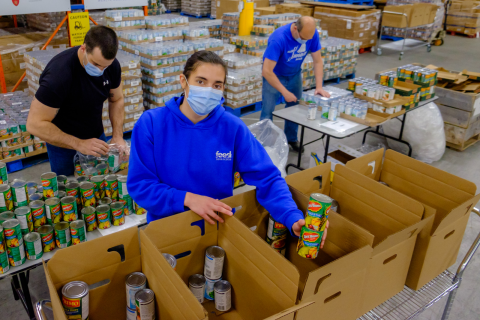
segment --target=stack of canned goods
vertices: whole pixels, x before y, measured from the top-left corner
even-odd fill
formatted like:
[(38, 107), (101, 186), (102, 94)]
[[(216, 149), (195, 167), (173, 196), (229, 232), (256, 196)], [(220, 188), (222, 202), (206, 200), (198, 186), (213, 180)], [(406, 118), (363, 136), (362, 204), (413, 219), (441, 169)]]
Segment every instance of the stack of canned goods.
[(355, 94), (362, 95), (376, 100), (387, 101), (392, 101), (395, 97), (395, 90), (394, 88), (378, 84), (376, 80), (365, 81), (361, 81), (355, 82)]
[(266, 241), (276, 251), (285, 256), (287, 236), (289, 230), (284, 225), (274, 220), (270, 214), (268, 221)]
[(127, 311), (126, 309), (127, 320), (133, 320), (137, 319), (146, 320), (151, 320), (155, 319), (155, 313), (154, 292), (151, 290), (146, 288), (147, 278), (142, 272), (133, 272), (126, 277), (126, 281)]
[(389, 71), (381, 73), (380, 72), (380, 77), (379, 84), (385, 86), (392, 87), (397, 84), (398, 80), (398, 76), (396, 71)]
[(329, 212), (332, 206), (333, 199), (323, 194), (317, 193), (311, 194), (305, 219), (305, 226), (302, 227), (300, 236), (297, 247), (297, 253), (302, 257), (309, 259), (313, 259), (317, 258), (324, 231), (326, 227)]
[(424, 85), (429, 85), (427, 86), (435, 85), (437, 82), (438, 71), (409, 64), (397, 68), (397, 75), (399, 79), (404, 80), (412, 80), (415, 84)]
[(204, 276), (199, 274), (195, 274), (189, 277), (189, 287), (191, 291), (200, 303), (204, 303), (205, 299), (215, 301), (215, 308), (219, 311), (227, 311), (231, 309), (231, 285), (227, 280), (222, 280), (224, 260), (225, 258), (225, 251), (220, 246), (211, 246), (206, 249), (204, 272)]
[(107, 175), (110, 173), (112, 174), (124, 169), (128, 166), (128, 161), (121, 161), (119, 149), (115, 145), (111, 145), (106, 158), (102, 157), (97, 157), (89, 155), (82, 155), (78, 153), (77, 154), (74, 161), (75, 171), (78, 176), (86, 176), (89, 180), (94, 176)]

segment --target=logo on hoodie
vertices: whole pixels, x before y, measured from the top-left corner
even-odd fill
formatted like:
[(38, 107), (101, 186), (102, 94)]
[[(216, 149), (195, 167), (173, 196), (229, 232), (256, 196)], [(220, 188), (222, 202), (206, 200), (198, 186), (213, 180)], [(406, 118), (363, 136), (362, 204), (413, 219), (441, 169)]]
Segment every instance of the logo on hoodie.
[(227, 153), (222, 153), (218, 151), (216, 153), (216, 160), (225, 161), (231, 161), (232, 159), (232, 155), (231, 151)]

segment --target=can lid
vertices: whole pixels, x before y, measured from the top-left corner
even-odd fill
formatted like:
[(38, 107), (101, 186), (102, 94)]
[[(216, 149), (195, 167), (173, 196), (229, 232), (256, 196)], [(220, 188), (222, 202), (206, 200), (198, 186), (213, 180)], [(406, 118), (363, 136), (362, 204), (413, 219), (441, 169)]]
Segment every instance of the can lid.
[(18, 208), (14, 210), (15, 215), (25, 215), (31, 212), (31, 209), (30, 208), (26, 206), (23, 206)]
[(36, 182), (30, 181), (28, 182), (27, 183), (27, 187), (28, 189), (37, 187), (38, 185)]
[(42, 173), (41, 178), (42, 180), (47, 179), (51, 179), (56, 177), (56, 173), (52, 172), (48, 172), (43, 174)]
[(80, 183), (87, 181), (87, 177), (83, 176), (81, 176), (77, 178), (77, 182)]
[(76, 229), (81, 228), (85, 226), (85, 222), (82, 220), (75, 220), (70, 223), (70, 227)]
[(53, 231), (53, 227), (52, 226), (47, 224), (47, 225), (40, 226), (37, 230), (38, 233), (40, 234), (44, 234), (51, 233)]
[(39, 240), (40, 240), (40, 234), (36, 232), (33, 232), (29, 233), (24, 236), (24, 240), (27, 242), (33, 242)]
[(141, 289), (143, 290), (139, 290), (135, 295), (135, 299), (140, 302), (145, 302), (143, 303), (149, 302), (153, 300), (155, 295), (153, 291), (149, 289)]
[(332, 198), (329, 197), (329, 196), (319, 193), (313, 193), (309, 196), (312, 198), (319, 201), (328, 203), (331, 202), (332, 202)]
[(103, 197), (105, 198), (99, 200), (99, 204), (102, 205), (110, 205), (112, 202), (111, 198), (107, 197)]
[(166, 253), (162, 253), (162, 254), (164, 257), (169, 263), (172, 267), (172, 268), (176, 268), (177, 261), (175, 257), (173, 255)]
[(73, 281), (64, 285), (62, 289), (62, 294), (64, 297), (71, 298), (80, 298), (86, 295), (89, 291), (87, 283), (86, 283), (82, 281)]
[(96, 210), (97, 212), (101, 212), (101, 213), (110, 211), (110, 206), (107, 204), (103, 204), (98, 206), (97, 205)]
[(109, 175), (108, 174), (105, 178), (106, 181), (113, 181), (117, 180), (117, 175), (113, 174)]
[(5, 192), (9, 190), (10, 188), (11, 187), (7, 184), (1, 184), (0, 187), (0, 192)]
[(7, 220), (2, 224), (3, 228), (11, 228), (15, 227), (20, 224), (20, 221), (17, 219), (10, 219), (8, 220)]
[(65, 181), (67, 180), (67, 176), (63, 175), (58, 175), (57, 177), (57, 181)]
[(89, 215), (95, 212), (95, 208), (90, 206), (88, 207), (84, 207), (81, 211), (81, 213), (85, 215)]
[(213, 257), (216, 258), (221, 258), (225, 256), (225, 252), (224, 249), (218, 246), (211, 246), (207, 248), (206, 252), (207, 256)]
[(41, 195), (37, 193), (32, 193), (34, 194), (29, 194), (29, 199), (31, 202), (36, 201), (43, 199), (43, 195)]
[(80, 184), (80, 188), (84, 190), (87, 189), (92, 189), (96, 186), (92, 183), (87, 181), (88, 182), (84, 182)]
[(29, 205), (30, 208), (36, 208), (43, 207), (45, 203), (43, 202), (45, 201), (40, 200), (36, 200), (29, 203)]
[(115, 203), (111, 203), (110, 206), (111, 209), (119, 209), (124, 207), (124, 204), (121, 202), (113, 202)]
[(18, 179), (14, 180), (11, 184), (11, 187), (14, 188), (18, 188), (22, 187), (26, 185), (26, 182), (23, 180)]
[(108, 165), (105, 163), (101, 163), (97, 165), (96, 168), (98, 169), (102, 169), (107, 167)]
[(77, 182), (71, 181), (72, 182), (67, 182), (65, 185), (66, 188), (69, 189), (75, 189), (79, 187), (81, 185)]
[(128, 182), (127, 181), (127, 176), (121, 175), (123, 176), (118, 176), (118, 181), (124, 183)]
[(61, 197), (61, 202), (64, 203), (68, 203), (66, 204), (76, 202), (76, 197), (72, 196), (66, 196), (62, 198)]
[[(89, 180), (92, 182), (100, 182), (104, 180), (104, 175), (96, 175), (98, 176), (94, 176)], [(98, 169), (98, 166), (97, 167)]]
[(69, 223), (64, 221), (60, 222), (59, 222), (54, 225), (54, 229), (57, 230), (65, 230), (69, 228)]
[(60, 199), (56, 197), (52, 197), (50, 198), (49, 198), (45, 200), (45, 204), (51, 206), (51, 205), (55, 205), (59, 203), (60, 203)]
[(126, 284), (132, 286), (138, 287), (139, 286), (143, 286), (146, 282), (146, 277), (143, 273), (139, 272), (134, 272), (126, 276)]
[(201, 286), (205, 285), (206, 281), (205, 277), (203, 275), (199, 274), (194, 274), (189, 277), (189, 285), (196, 286)]
[(220, 280), (214, 284), (214, 291), (219, 292), (225, 292), (231, 290), (231, 285), (228, 281), (224, 280)]

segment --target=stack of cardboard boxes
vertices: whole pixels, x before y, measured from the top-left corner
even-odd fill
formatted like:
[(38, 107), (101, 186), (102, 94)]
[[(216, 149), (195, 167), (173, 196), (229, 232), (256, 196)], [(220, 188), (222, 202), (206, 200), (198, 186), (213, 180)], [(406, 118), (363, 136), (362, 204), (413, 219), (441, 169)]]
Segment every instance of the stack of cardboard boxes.
[(461, 33), (468, 35), (477, 35), (480, 31), (480, 2), (468, 1), (453, 1), (446, 17), (447, 26), (447, 30), (449, 31)]
[(330, 36), (344, 39), (353, 40), (360, 42), (360, 48), (368, 48), (376, 45), (379, 22), (381, 14), (379, 10), (364, 10), (360, 11), (317, 6), (314, 13), (314, 17), (321, 20), (320, 25), (323, 30), (327, 30)]
[(383, 11), (387, 11), (406, 14), (406, 17), (402, 15), (383, 13), (382, 22), (382, 26), (393, 27), (397, 28), (414, 27), (431, 24), (435, 21), (435, 19), (439, 6), (435, 4), (427, 3), (414, 3), (416, 4), (386, 6)]
[(303, 16), (313, 16), (314, 8), (313, 6), (305, 5), (297, 3), (286, 3), (282, 4), (277, 4), (275, 7), (275, 12), (276, 14), (285, 13), (295, 13), (299, 14)]
[[(222, 17), (224, 13), (236, 12), (240, 12), (239, 5), (244, 1), (238, 0), (216, 0), (212, 1), (212, 9), (213, 7), (213, 3), (216, 3), (216, 15), (217, 19)], [(269, 0), (253, 0), (254, 4), (254, 9), (264, 7), (268, 7), (269, 5)]]

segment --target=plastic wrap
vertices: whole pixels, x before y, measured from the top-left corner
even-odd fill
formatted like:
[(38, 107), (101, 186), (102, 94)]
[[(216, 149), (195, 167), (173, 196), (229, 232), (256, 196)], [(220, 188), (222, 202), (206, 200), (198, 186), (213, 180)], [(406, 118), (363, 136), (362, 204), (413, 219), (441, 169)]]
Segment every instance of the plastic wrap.
[(74, 158), (74, 163), (75, 173), (79, 176), (88, 176), (90, 180), (91, 176), (104, 175), (110, 173), (115, 173), (128, 167), (128, 164), (130, 152), (130, 144), (127, 140), (126, 146), (122, 146), (115, 144), (109, 144), (109, 151), (107, 155), (99, 157), (85, 155), (77, 151), (77, 152)]
[(285, 169), (288, 158), (289, 149), (287, 140), (283, 130), (274, 125), (273, 121), (266, 119), (248, 126), (248, 127), (252, 133), (263, 146), (269, 155), (272, 161), (276, 167), (280, 170), (282, 177), (286, 177), (286, 173)]
[[(444, 129), (444, 124), (442, 116), (436, 104), (432, 102), (425, 106), (412, 111), (408, 115), (403, 134), (403, 140), (409, 142), (413, 149), (412, 157), (424, 162), (429, 163), (440, 160), (445, 152), (446, 143)], [(398, 137), (400, 130), (401, 122), (392, 120), (383, 124), (383, 129), (386, 134), (394, 137)], [(408, 149), (405, 145), (394, 141), (390, 139), (387, 139), (389, 147), (399, 152), (407, 153)]]

